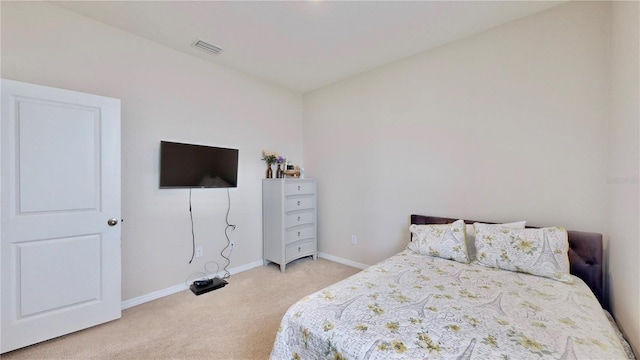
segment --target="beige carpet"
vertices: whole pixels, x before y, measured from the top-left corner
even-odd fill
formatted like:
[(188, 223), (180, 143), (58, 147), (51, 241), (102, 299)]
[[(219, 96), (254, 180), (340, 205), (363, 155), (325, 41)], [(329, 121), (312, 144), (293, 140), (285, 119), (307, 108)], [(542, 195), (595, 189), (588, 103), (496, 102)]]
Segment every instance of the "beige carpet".
[(356, 273), (358, 269), (321, 259), (314, 261), (307, 257), (289, 264), (284, 275), (274, 263), (231, 276), (228, 286), (197, 297), (188, 290), (131, 308), (123, 311), (121, 319), (2, 355), (2, 360), (27, 359), (268, 359), (281, 318), (291, 305), (304, 296)]

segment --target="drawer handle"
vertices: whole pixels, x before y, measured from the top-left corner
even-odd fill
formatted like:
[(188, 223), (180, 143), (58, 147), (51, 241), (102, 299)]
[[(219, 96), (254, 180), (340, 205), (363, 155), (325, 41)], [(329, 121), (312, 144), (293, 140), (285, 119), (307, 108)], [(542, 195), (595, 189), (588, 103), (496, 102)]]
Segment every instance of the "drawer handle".
[(298, 247), (298, 252), (301, 252), (301, 247)]
[(298, 223), (299, 221), (300, 223), (301, 218), (299, 215), (297, 218)]
[(301, 203), (299, 202), (301, 201), (297, 201), (297, 206), (300, 206)]
[(297, 187), (298, 191), (302, 190), (301, 189), (301, 187), (299, 184)]
[(301, 236), (301, 232), (298, 231), (297, 234), (298, 238), (299, 237)]

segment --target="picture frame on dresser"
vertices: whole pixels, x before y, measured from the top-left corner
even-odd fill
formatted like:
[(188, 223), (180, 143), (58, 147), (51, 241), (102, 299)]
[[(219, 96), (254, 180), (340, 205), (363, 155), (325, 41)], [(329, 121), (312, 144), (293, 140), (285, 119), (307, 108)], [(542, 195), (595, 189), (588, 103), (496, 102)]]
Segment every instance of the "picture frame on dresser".
[(265, 266), (270, 262), (278, 264), (282, 273), (286, 271), (286, 265), (292, 261), (303, 257), (312, 256), (315, 261), (317, 257), (317, 188), (315, 179), (285, 178), (278, 179), (263, 179), (262, 186), (263, 210), (263, 259)]

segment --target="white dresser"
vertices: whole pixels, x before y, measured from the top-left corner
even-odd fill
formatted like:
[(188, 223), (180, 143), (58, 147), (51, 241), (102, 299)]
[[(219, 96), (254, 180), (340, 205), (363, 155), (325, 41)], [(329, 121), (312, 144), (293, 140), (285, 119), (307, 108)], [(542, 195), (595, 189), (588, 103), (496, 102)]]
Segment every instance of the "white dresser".
[(285, 272), (286, 264), (296, 259), (307, 256), (313, 256), (314, 260), (317, 259), (317, 230), (316, 181), (312, 179), (263, 179), (263, 257), (264, 263), (273, 262), (280, 265), (281, 272)]

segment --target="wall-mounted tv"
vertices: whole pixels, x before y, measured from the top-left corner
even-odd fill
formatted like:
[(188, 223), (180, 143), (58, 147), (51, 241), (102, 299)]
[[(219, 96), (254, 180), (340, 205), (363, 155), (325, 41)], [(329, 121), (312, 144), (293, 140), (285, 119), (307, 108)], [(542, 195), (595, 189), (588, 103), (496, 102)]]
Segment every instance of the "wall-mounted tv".
[(237, 188), (238, 149), (234, 149), (164, 141), (160, 142), (160, 179), (159, 184), (160, 188)]

